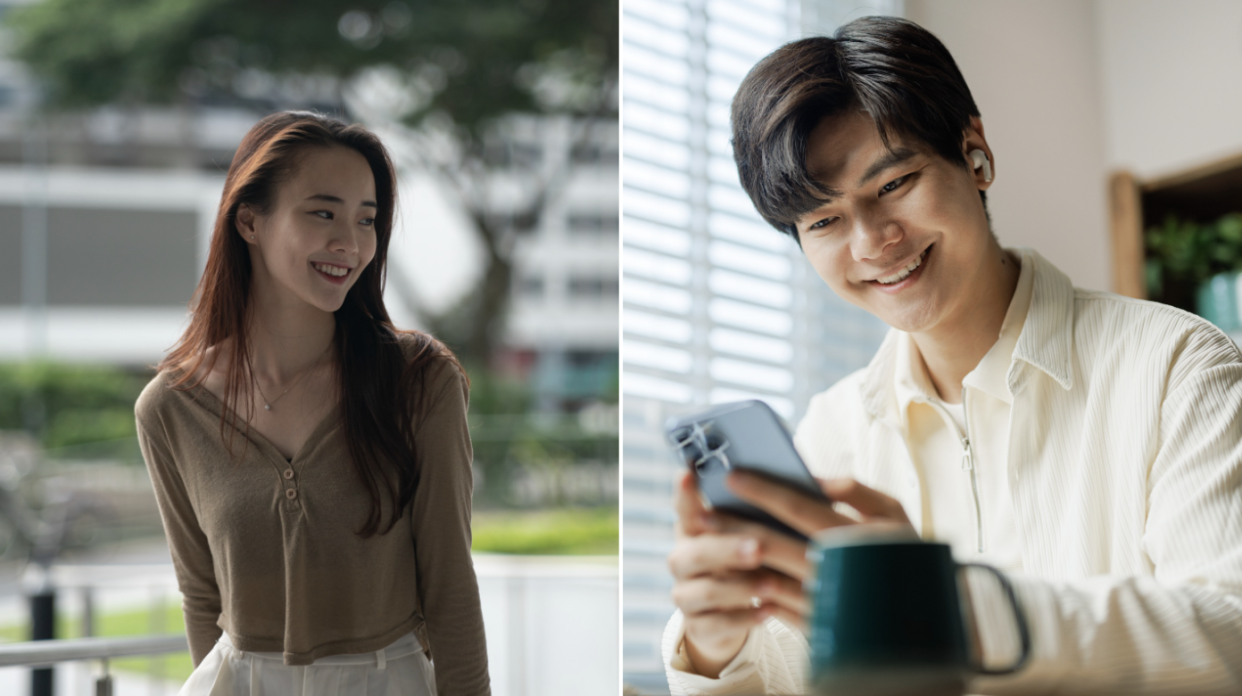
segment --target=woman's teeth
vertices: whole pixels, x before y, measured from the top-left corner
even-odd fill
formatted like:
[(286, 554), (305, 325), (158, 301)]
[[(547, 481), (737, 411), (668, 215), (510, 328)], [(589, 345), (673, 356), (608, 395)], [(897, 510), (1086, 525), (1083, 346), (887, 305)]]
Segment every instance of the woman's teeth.
[(924, 250), (911, 264), (892, 276), (877, 279), (877, 282), (884, 284), (893, 284), (899, 282), (907, 277), (920, 266), (928, 250)]
[(312, 264), (315, 269), (327, 274), (337, 277), (348, 275), (350, 269), (328, 265), (320, 264)]

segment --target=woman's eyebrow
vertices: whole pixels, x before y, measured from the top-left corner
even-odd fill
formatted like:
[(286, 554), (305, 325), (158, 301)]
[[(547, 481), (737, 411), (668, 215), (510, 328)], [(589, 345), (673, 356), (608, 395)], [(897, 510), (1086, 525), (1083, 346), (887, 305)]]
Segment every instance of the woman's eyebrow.
[[(320, 200), (333, 203), (342, 204), (346, 202), (339, 197), (327, 194), (316, 194), (308, 197), (306, 200)], [(377, 204), (373, 201), (362, 201), (360, 206), (378, 208)]]
[(861, 188), (886, 169), (909, 160), (917, 154), (917, 151), (907, 148), (899, 148), (896, 150), (891, 150), (874, 162), (866, 171), (856, 185), (857, 188)]

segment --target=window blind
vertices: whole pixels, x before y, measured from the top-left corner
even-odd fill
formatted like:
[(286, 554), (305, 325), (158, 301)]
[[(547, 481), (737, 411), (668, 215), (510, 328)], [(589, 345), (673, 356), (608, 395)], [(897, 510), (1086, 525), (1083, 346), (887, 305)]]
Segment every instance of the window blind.
[(729, 112), (733, 94), (748, 70), (763, 56), (801, 33), (799, 18), (815, 16), (814, 31), (835, 16), (824, 6), (809, 15), (798, 0), (626, 0), (623, 4), (623, 383), (624, 531), (623, 602), (623, 669), (625, 681), (652, 693), (666, 692), (658, 640), (673, 607), (665, 557), (672, 547), (672, 486), (682, 466), (670, 456), (661, 431), (665, 418), (713, 403), (758, 398), (792, 422), (802, 415), (809, 397), (869, 361), (885, 329), (876, 319), (836, 298), (808, 265), (794, 242), (762, 222), (739, 183), (731, 154)]

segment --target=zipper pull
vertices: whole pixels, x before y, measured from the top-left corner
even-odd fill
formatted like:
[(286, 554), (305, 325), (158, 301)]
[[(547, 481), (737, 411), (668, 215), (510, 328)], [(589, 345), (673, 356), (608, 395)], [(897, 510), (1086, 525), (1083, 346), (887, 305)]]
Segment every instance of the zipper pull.
[(963, 438), (963, 453), (961, 465), (961, 470), (965, 471), (969, 471), (973, 469), (973, 465), (971, 452), (970, 443), (968, 438)]

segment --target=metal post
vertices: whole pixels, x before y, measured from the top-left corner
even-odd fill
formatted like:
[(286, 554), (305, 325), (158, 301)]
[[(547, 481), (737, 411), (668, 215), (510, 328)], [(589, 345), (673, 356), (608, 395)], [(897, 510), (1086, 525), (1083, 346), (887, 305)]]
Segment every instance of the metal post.
[[(95, 633), (94, 590), (89, 584), (80, 588), (81, 593), (82, 615), (80, 630), (80, 636), (84, 638), (94, 637)], [(85, 670), (86, 684), (91, 684), (91, 664), (87, 663), (81, 663), (81, 667)], [(98, 680), (95, 680), (95, 689), (94, 693), (98, 694), (100, 689)], [(107, 675), (106, 660), (104, 660), (105, 667), (104, 674)]]
[(82, 637), (93, 637), (95, 634), (95, 621), (93, 595), (93, 587), (86, 586), (82, 588), (83, 613), (81, 631)]
[[(32, 640), (55, 640), (55, 589), (48, 583), (30, 597), (31, 609)], [(31, 696), (54, 696), (54, 667), (32, 669)]]
[(109, 670), (108, 660), (106, 658), (102, 660), (103, 675), (95, 680), (95, 685), (94, 696), (113, 696), (113, 686)]

